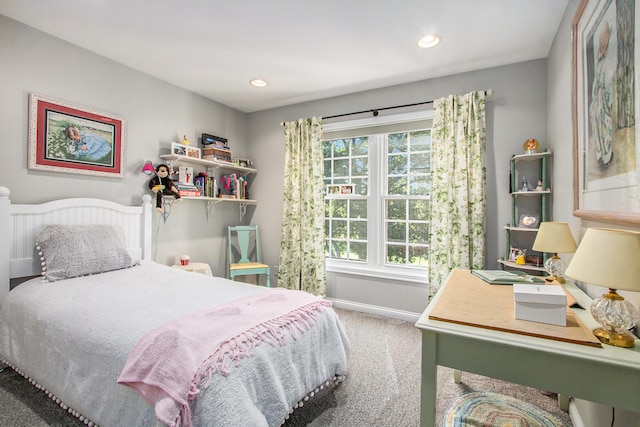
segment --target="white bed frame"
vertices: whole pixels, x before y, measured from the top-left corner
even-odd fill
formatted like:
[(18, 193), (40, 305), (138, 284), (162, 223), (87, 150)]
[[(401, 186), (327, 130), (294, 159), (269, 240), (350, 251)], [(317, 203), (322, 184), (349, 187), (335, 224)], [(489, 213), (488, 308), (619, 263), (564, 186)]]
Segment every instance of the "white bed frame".
[(40, 260), (35, 251), (35, 238), (37, 233), (44, 225), (51, 224), (77, 225), (82, 224), (104, 224), (120, 226), (124, 230), (127, 241), (127, 249), (132, 257), (142, 260), (151, 260), (152, 205), (150, 195), (143, 195), (141, 206), (127, 206), (106, 200), (86, 198), (75, 198), (63, 199), (40, 204), (11, 204), (9, 188), (0, 186), (0, 304), (10, 289), (10, 279), (15, 278), (40, 275)]

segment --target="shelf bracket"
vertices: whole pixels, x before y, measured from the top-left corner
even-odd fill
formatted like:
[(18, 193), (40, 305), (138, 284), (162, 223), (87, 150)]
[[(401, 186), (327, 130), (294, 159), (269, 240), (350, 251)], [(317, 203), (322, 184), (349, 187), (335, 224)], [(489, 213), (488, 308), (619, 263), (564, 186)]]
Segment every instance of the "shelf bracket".
[(245, 202), (241, 202), (239, 206), (240, 216), (240, 220), (241, 222), (243, 218), (246, 213), (246, 211), (248, 204)]
[(175, 201), (175, 199), (166, 197), (163, 197), (162, 202), (162, 210), (161, 215), (165, 224), (170, 216), (173, 204)]
[(206, 212), (207, 223), (208, 221), (209, 223), (210, 217), (215, 211), (215, 205), (220, 202), (216, 200), (207, 200), (205, 208)]

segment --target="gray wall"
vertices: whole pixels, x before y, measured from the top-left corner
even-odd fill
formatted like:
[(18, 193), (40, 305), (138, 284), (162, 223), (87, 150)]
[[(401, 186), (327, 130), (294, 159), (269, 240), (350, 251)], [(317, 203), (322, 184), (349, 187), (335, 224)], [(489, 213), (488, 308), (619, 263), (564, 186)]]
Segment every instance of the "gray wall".
[[(630, 229), (634, 228), (618, 224), (597, 223), (592, 221), (582, 221), (573, 215), (573, 188), (572, 163), (573, 155), (572, 134), (571, 73), (572, 67), (571, 24), (580, 0), (571, 0), (561, 23), (548, 58), (548, 84), (547, 88), (548, 98), (547, 112), (548, 122), (547, 136), (550, 146), (554, 153), (554, 162), (553, 173), (555, 177), (553, 190), (554, 196), (553, 214), (555, 220), (568, 222), (576, 239), (580, 239), (586, 227), (599, 226)], [(581, 400), (575, 398), (574, 402), (584, 427), (597, 427), (611, 424), (611, 408)], [(637, 426), (640, 421), (640, 415), (618, 409), (615, 413), (615, 426)], [(632, 293), (624, 293), (625, 298), (632, 300), (640, 310), (640, 296)], [(590, 287), (586, 290), (594, 297), (602, 294), (606, 289), (594, 287)], [(561, 256), (568, 261), (571, 257), (568, 253)]]
[[(400, 105), (436, 99), (451, 94), (462, 94), (477, 90), (494, 89), (494, 95), (486, 103), (487, 127), (487, 268), (497, 268), (496, 260), (506, 252), (505, 234), (502, 227), (510, 221), (510, 197), (508, 193), (509, 161), (512, 154), (522, 153), (522, 143), (529, 138), (539, 139), (543, 148), (547, 146), (546, 135), (547, 121), (546, 108), (546, 59), (528, 62), (412, 83), (253, 113), (249, 115), (249, 140), (253, 142), (250, 155), (255, 158), (260, 172), (253, 188), (263, 200), (268, 200), (254, 216), (254, 221), (260, 225), (268, 263), (277, 267), (281, 223), (283, 180), (284, 137), (280, 122), (313, 116), (325, 116), (388, 106)], [(331, 273), (328, 277), (328, 296), (342, 300), (383, 307), (402, 312), (421, 313), (427, 305), (427, 284), (410, 283)]]
[[(0, 104), (0, 128), (2, 133), (3, 163), (0, 173), (0, 185), (10, 188), (12, 203), (38, 203), (65, 197), (97, 197), (127, 204), (138, 203), (143, 194), (150, 193), (146, 186), (148, 179), (140, 176), (139, 172), (144, 160), (148, 159), (157, 164), (161, 147), (178, 140), (185, 134), (195, 143), (202, 131), (229, 138), (235, 156), (247, 156), (247, 119), (245, 114), (146, 75), (36, 30), (0, 15)], [(126, 146), (126, 173), (124, 179), (107, 178), (27, 170), (28, 96), (31, 92), (112, 113), (125, 119), (127, 123)], [(175, 207), (166, 225), (159, 221), (156, 213), (154, 229), (154, 253), (158, 262), (172, 265), (179, 254), (188, 253), (194, 261), (208, 262), (218, 274), (224, 275), (226, 239), (223, 234), (226, 225), (239, 223), (238, 205), (220, 204), (210, 222), (206, 222), (204, 202), (184, 201)], [(245, 220), (249, 220), (255, 208), (250, 208)]]

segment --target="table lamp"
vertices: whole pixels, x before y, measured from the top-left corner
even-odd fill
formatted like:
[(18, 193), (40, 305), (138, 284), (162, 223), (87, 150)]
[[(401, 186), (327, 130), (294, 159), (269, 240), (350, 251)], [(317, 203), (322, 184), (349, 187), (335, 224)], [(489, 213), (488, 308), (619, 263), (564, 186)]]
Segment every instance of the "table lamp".
[(549, 275), (545, 280), (550, 281), (556, 281), (560, 283), (565, 283), (564, 275), (564, 265), (557, 253), (572, 253), (576, 251), (577, 245), (569, 227), (566, 222), (542, 222), (538, 230), (532, 249), (539, 252), (553, 253), (552, 257), (547, 259), (544, 264), (545, 269)]
[(638, 314), (636, 308), (621, 296), (617, 294), (617, 290), (622, 290), (640, 292), (640, 233), (629, 231), (601, 228), (588, 228), (566, 271), (567, 276), (580, 281), (609, 288), (609, 292), (594, 300), (591, 305), (590, 310), (591, 314), (602, 327), (594, 330), (594, 334), (604, 343), (622, 347), (634, 347), (634, 337), (627, 332), (636, 325)]

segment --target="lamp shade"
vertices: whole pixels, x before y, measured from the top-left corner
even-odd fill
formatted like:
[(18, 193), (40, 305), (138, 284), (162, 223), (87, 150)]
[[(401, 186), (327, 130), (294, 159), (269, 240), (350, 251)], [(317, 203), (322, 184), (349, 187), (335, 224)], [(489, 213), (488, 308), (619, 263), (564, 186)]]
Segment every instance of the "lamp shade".
[(141, 174), (145, 176), (150, 176), (154, 174), (155, 173), (155, 169), (151, 161), (147, 160), (144, 164), (141, 170)]
[(567, 222), (542, 222), (539, 228), (532, 248), (536, 251), (551, 253), (572, 253), (576, 251), (577, 246)]
[(585, 233), (565, 273), (569, 277), (591, 284), (606, 287), (613, 289), (640, 292), (640, 233), (630, 231), (601, 228), (589, 228)]

